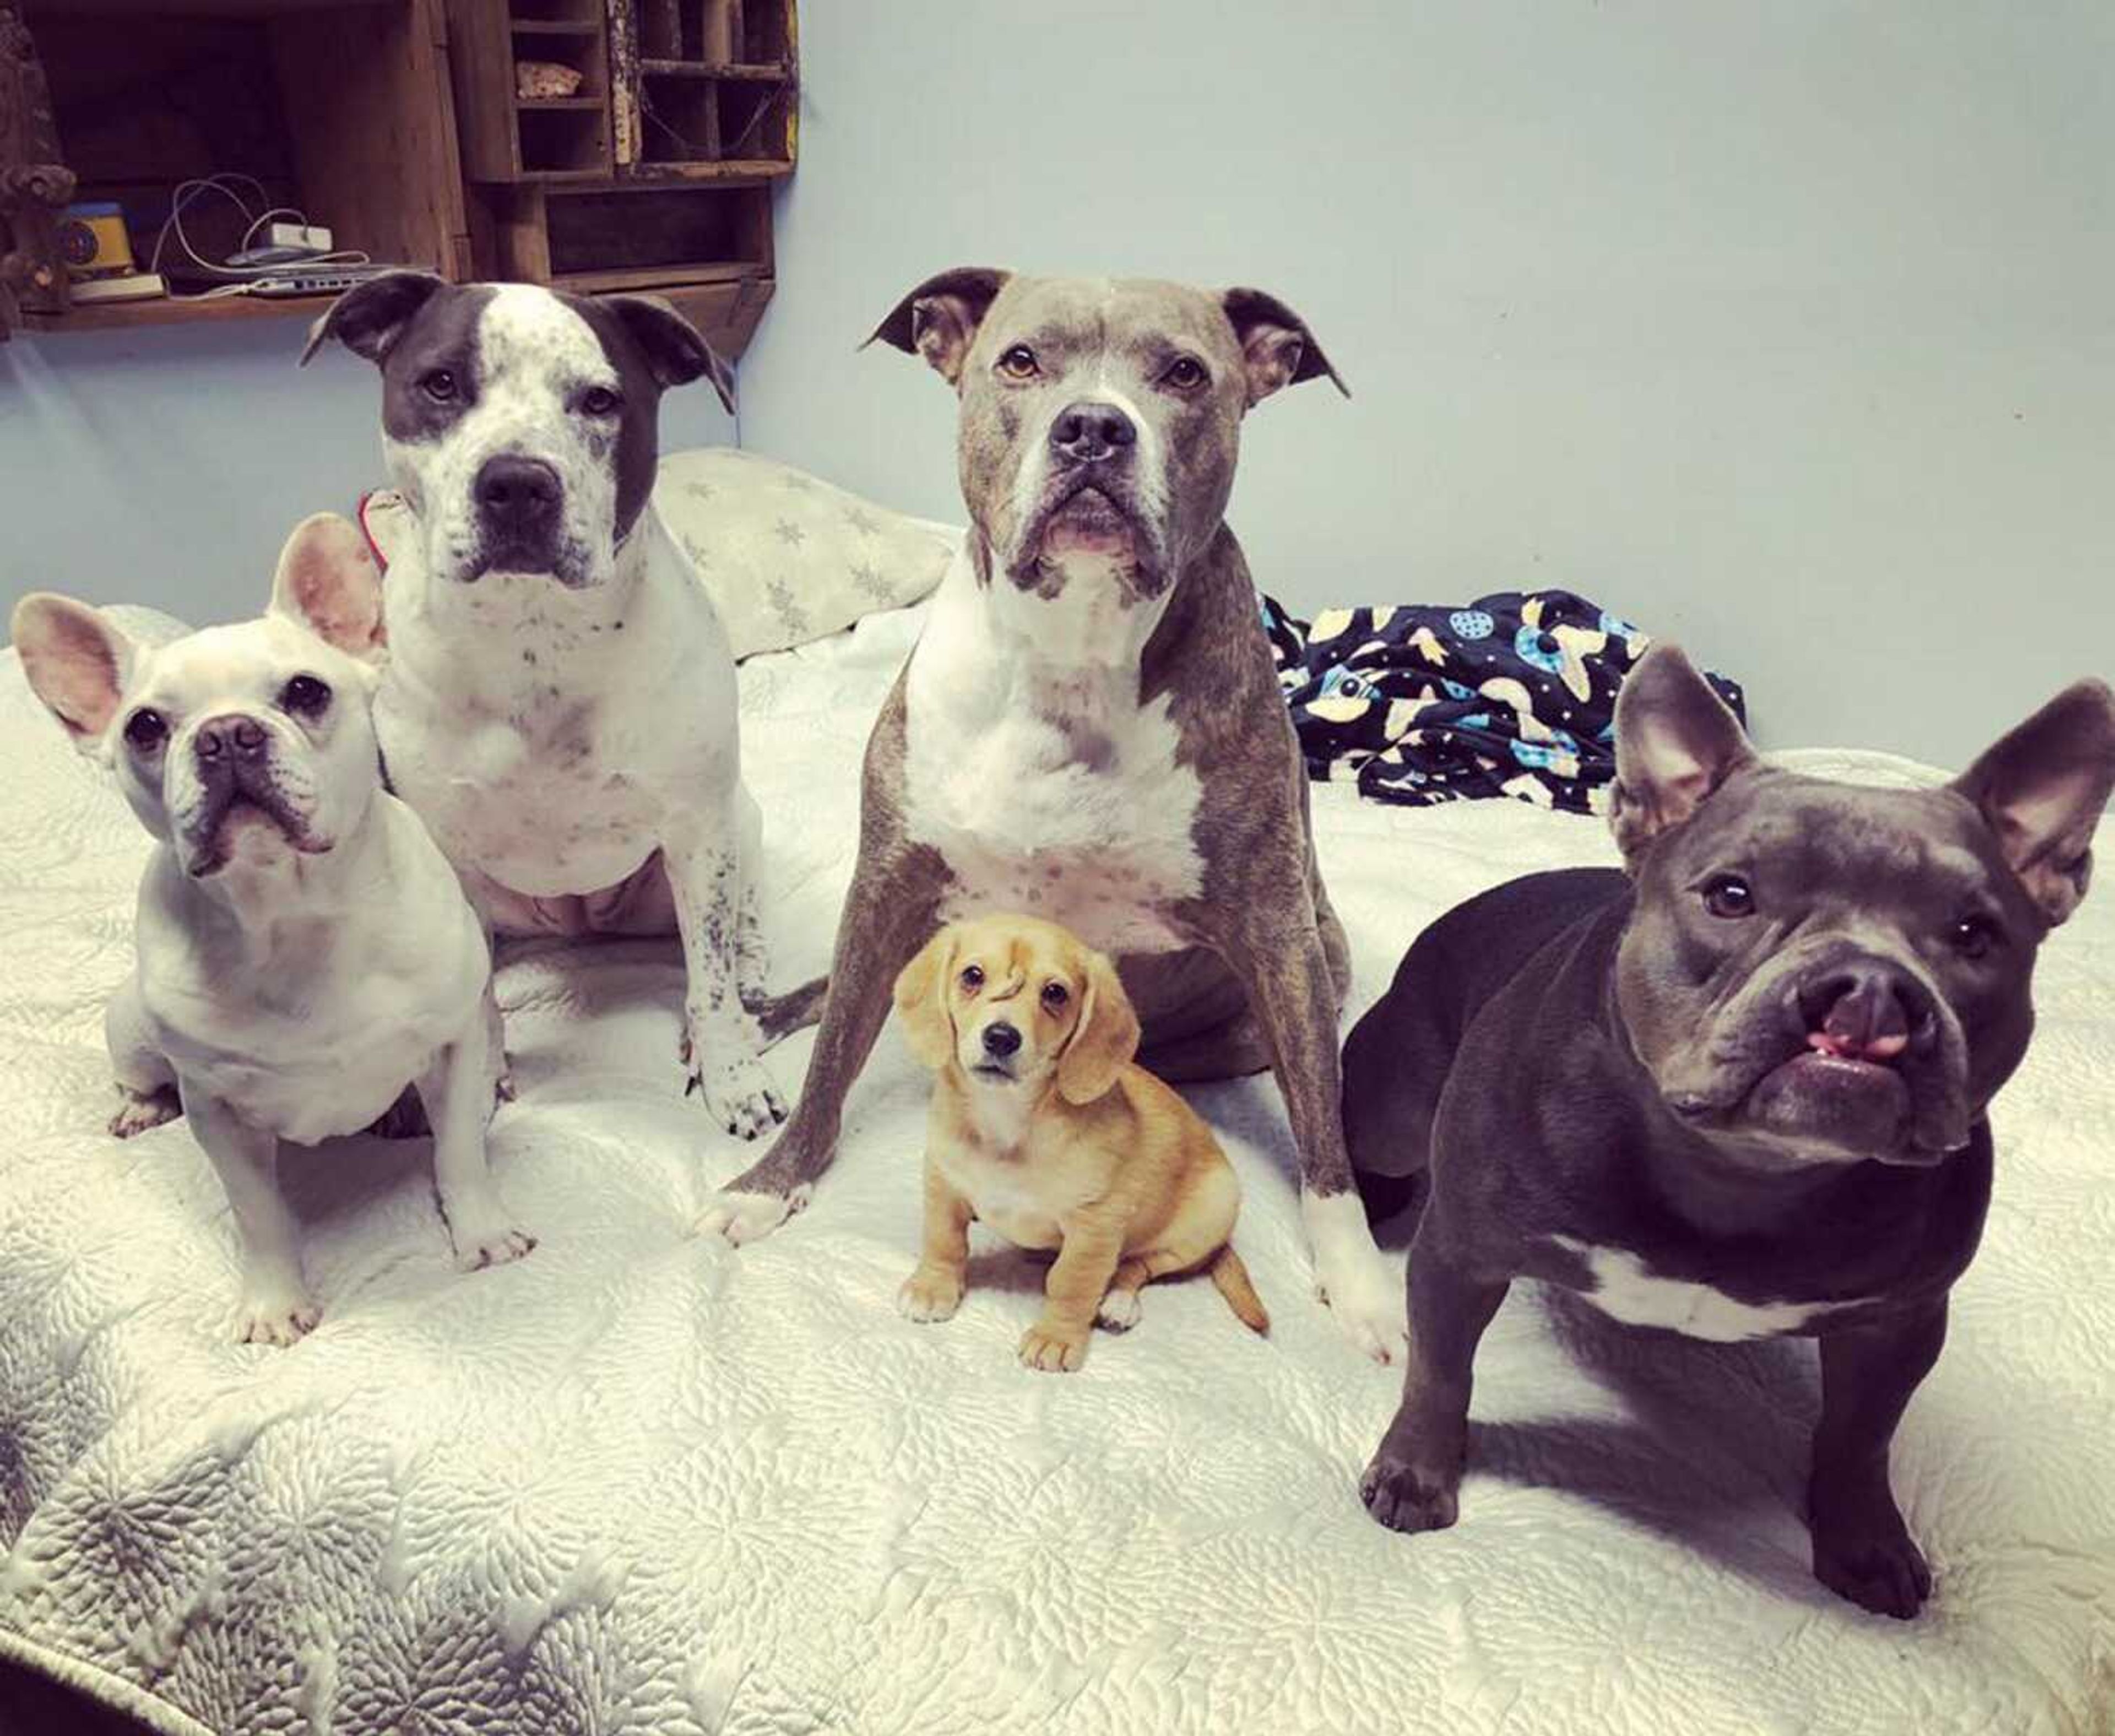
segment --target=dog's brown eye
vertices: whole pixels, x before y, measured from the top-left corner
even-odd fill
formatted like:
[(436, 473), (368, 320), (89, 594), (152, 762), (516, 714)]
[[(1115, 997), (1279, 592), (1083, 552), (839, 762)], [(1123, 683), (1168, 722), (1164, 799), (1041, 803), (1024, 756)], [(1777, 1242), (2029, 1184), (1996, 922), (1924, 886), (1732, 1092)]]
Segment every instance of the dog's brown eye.
[(1045, 1008), (1053, 1013), (1059, 1011), (1068, 1003), (1070, 997), (1069, 990), (1062, 982), (1053, 981), (1045, 985), (1041, 992), (1041, 1002)]
[(1192, 390), (1209, 381), (1209, 374), (1203, 364), (1193, 356), (1183, 356), (1177, 358), (1164, 372), (1162, 377), (1163, 383), (1181, 391)]
[(971, 965), (966, 967), (961, 973), (959, 980), (961, 987), (966, 991), (974, 993), (982, 986), (985, 980), (984, 973), (980, 966)]
[(168, 735), (168, 726), (162, 714), (148, 708), (143, 708), (131, 714), (124, 728), (124, 737), (134, 750), (143, 754), (152, 754), (162, 746)]
[(1979, 959), (1989, 956), (2003, 937), (1998, 924), (1989, 917), (1978, 914), (1971, 914), (1959, 920), (1954, 925), (1950, 938), (1956, 950), (1964, 958)]
[(333, 696), (332, 689), (320, 678), (305, 673), (292, 677), (282, 691), (280, 702), (282, 709), (295, 714), (312, 718), (319, 715), (328, 707)]
[(452, 401), (457, 396), (457, 383), (452, 373), (446, 369), (433, 369), (420, 378), (419, 384), (421, 390), (435, 401), (444, 402)]
[(1036, 377), (1040, 370), (1036, 356), (1027, 346), (1016, 344), (1007, 349), (998, 359), (998, 370), (1007, 378), (1017, 380), (1025, 380)]
[(603, 417), (613, 414), (621, 406), (622, 401), (617, 392), (598, 386), (583, 394), (580, 401), (580, 407), (584, 413), (590, 416)]
[(1714, 877), (1704, 888), (1704, 899), (1707, 909), (1714, 916), (1728, 920), (1744, 918), (1755, 914), (1755, 905), (1751, 889), (1745, 879), (1736, 875), (1723, 875)]

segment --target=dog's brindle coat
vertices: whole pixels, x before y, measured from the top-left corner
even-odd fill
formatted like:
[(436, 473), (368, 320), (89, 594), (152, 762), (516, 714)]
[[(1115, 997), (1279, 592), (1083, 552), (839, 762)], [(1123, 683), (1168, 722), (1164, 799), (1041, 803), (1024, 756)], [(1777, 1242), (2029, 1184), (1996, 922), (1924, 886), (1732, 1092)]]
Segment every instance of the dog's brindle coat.
[[(891, 312), (874, 336), (926, 359), (961, 395), (960, 471), (973, 533), (872, 733), (865, 760), (859, 854), (839, 929), (823, 1023), (794, 1118), (771, 1152), (726, 1191), (700, 1224), (739, 1242), (767, 1232), (801, 1205), (833, 1154), (844, 1099), (887, 1017), (894, 976), (943, 920), (1012, 906), (1067, 922), (1118, 961), (1145, 1031), (1140, 1063), (1176, 1082), (1234, 1077), (1275, 1064), (1293, 1128), (1320, 1285), (1356, 1342), (1384, 1362), (1398, 1348), (1402, 1313), (1353, 1192), (1338, 1111), (1337, 1014), (1350, 981), (1347, 943), (1318, 872), (1309, 826), (1307, 783), (1238, 544), (1223, 521), (1244, 412), (1272, 390), (1335, 372), (1299, 317), (1268, 295), (1154, 282), (1027, 279), (968, 268), (929, 279)], [(1023, 745), (996, 746), (984, 781), (947, 787), (956, 765), (1011, 733)]]

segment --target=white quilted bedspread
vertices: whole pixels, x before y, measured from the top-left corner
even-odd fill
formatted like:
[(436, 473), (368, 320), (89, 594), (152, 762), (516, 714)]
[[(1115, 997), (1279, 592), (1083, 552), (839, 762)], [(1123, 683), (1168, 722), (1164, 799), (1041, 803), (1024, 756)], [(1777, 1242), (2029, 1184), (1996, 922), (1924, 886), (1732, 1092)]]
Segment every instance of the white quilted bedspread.
[[(1934, 1605), (1907, 1626), (1859, 1614), (1811, 1582), (1798, 1509), (1815, 1386), (1808, 1345), (1714, 1347), (1622, 1332), (1522, 1285), (1484, 1344), (1461, 1522), (1412, 1540), (1367, 1519), (1354, 1481), (1392, 1408), (1393, 1379), (1350, 1350), (1310, 1295), (1280, 1102), (1264, 1080), (1198, 1091), (1248, 1190), (1238, 1238), (1277, 1325), (1257, 1341), (1198, 1283), (1149, 1290), (1142, 1327), (1063, 1379), (1021, 1370), (1012, 1347), (1036, 1305), (1035, 1268), (987, 1250), (955, 1322), (915, 1327), (892, 1304), (915, 1251), (924, 1080), (890, 1031), (851, 1103), (839, 1161), (805, 1217), (741, 1252), (687, 1234), (708, 1193), (750, 1158), (680, 1097), (672, 948), (519, 957), (500, 979), (523, 1090), (493, 1128), (500, 1185), (542, 1245), (522, 1264), (456, 1275), (425, 1183), (426, 1146), (351, 1141), (290, 1160), (324, 1323), (285, 1353), (229, 1341), (235, 1247), (223, 1196), (181, 1122), (123, 1146), (109, 1139), (99, 1008), (129, 964), (131, 892), (146, 846), (116, 795), (35, 710), (10, 655), (0, 671), (0, 738), (11, 772), (0, 848), (0, 1064), (7, 1113), (0, 1191), (0, 1654), (25, 1656), (172, 1730), (418, 1736), (1060, 1731), (1652, 1733), (2104, 1733), (2115, 1716), (2115, 884), (2046, 948), (2035, 1053), (1997, 1106), (2001, 1172), (1986, 1246), (1958, 1292), (1952, 1340), (1898, 1437), (1896, 1482), (1938, 1575)], [(860, 746), (917, 622), (915, 611), (745, 668), (746, 755), (768, 817), (778, 973), (787, 982), (823, 967), (850, 861)], [(1598, 824), (1507, 802), (1392, 811), (1324, 788), (1315, 801), (1322, 861), (1354, 941), (1362, 1010), (1419, 926), (1449, 903), (1524, 869), (1612, 859)], [(1824, 768), (1900, 779), (1902, 762), (1830, 755)], [(772, 1057), (791, 1094), (811, 1038)]]

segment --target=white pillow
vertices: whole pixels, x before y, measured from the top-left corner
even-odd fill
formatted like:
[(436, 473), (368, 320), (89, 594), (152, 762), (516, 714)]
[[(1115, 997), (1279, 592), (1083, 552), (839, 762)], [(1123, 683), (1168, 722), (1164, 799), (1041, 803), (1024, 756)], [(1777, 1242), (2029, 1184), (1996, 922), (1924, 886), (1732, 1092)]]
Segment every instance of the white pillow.
[[(737, 659), (827, 637), (866, 615), (913, 604), (934, 591), (962, 542), (962, 530), (884, 508), (783, 464), (739, 450), (713, 448), (671, 452), (662, 460), (654, 498), (671, 533), (690, 556), (718, 609)], [(412, 529), (410, 514), (394, 490), (372, 493), (361, 503), (360, 519), (386, 566)]]

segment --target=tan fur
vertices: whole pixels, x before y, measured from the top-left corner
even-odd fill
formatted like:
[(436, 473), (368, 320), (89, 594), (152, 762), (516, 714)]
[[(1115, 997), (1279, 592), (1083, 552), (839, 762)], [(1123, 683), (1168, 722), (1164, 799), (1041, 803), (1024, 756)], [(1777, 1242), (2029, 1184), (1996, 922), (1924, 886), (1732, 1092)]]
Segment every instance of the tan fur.
[[(964, 1293), (968, 1224), (976, 1219), (1019, 1247), (1055, 1250), (1043, 1313), (1019, 1347), (1023, 1363), (1052, 1372), (1079, 1368), (1095, 1320), (1118, 1330), (1135, 1322), (1139, 1288), (1156, 1278), (1204, 1269), (1240, 1320), (1260, 1334), (1269, 1322), (1241, 1261), (1227, 1244), (1241, 1203), (1238, 1181), (1209, 1128), (1175, 1091), (1134, 1062), (1140, 1026), (1111, 962), (1063, 928), (1025, 916), (998, 915), (952, 925), (938, 934), (898, 976), (893, 999), (914, 1054), (938, 1073), (928, 1125), (922, 1259), (899, 1294), (899, 1308), (915, 1320), (939, 1320), (952, 1316)], [(1021, 1035), (1006, 1079), (988, 1076), (984, 1031), (1004, 1022)]]

